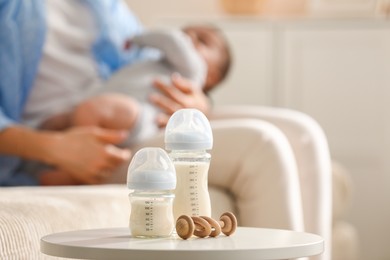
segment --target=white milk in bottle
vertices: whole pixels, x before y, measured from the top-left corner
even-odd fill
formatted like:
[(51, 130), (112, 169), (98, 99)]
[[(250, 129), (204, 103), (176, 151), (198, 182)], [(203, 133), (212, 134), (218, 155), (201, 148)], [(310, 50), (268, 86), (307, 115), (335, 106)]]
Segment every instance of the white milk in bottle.
[(129, 224), (132, 236), (145, 238), (154, 237), (166, 237), (171, 235), (174, 229), (175, 224), (175, 220), (173, 216), (173, 207), (174, 191), (176, 184), (176, 176), (175, 169), (167, 153), (160, 148), (143, 148), (135, 154), (129, 166), (127, 178), (127, 187), (132, 190), (129, 195), (131, 207), (131, 212)]
[(211, 207), (210, 198), (208, 190), (208, 171), (211, 157), (207, 150), (212, 149), (213, 139), (210, 124), (205, 115), (196, 109), (182, 109), (173, 114), (169, 120), (166, 128), (165, 137), (165, 144), (176, 170), (177, 185), (175, 191), (175, 198), (173, 206), (174, 216), (176, 220), (180, 215), (200, 216), (211, 216)]

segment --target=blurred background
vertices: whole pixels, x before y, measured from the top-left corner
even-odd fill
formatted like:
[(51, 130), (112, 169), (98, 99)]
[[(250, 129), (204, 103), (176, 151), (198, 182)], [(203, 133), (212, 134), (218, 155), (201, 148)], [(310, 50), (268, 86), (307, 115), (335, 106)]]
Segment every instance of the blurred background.
[(223, 29), (231, 43), (234, 60), (233, 68), (226, 82), (213, 93), (213, 98), (216, 105), (240, 104), (287, 107), (307, 113), (320, 123), (327, 135), (333, 160), (349, 172), (352, 190), (352, 200), (342, 217), (356, 228), (359, 239), (359, 259), (390, 260), (390, 157), (390, 101), (390, 19), (390, 1), (360, 0), (161, 0), (127, 0), (130, 7), (147, 27), (176, 26), (191, 23), (213, 23)]

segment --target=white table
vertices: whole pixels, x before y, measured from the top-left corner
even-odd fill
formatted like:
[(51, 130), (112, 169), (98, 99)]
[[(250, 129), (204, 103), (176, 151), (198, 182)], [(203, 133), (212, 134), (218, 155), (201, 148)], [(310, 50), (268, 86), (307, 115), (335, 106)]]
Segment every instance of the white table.
[(187, 240), (183, 240), (176, 236), (168, 238), (148, 239), (132, 238), (128, 228), (119, 228), (84, 230), (51, 234), (41, 238), (41, 252), (48, 255), (71, 258), (96, 259), (156, 259), (185, 260), (204, 260), (208, 259), (219, 260), (229, 260), (244, 259), (248, 260), (273, 259), (284, 259), (316, 255), (322, 253), (324, 246), (323, 238), (314, 234), (284, 230), (239, 227), (233, 235), (228, 237), (222, 234), (214, 238), (201, 238), (193, 237)]

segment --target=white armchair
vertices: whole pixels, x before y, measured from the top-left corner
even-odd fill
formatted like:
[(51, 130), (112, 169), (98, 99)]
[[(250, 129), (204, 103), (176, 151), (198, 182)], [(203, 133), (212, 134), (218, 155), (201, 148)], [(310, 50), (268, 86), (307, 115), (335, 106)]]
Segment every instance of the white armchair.
[[(297, 174), (299, 180), (300, 196), (303, 215), (301, 220), (303, 231), (319, 234), (325, 239), (325, 250), (323, 254), (310, 259), (331, 259), (331, 238), (332, 216), (332, 188), (331, 161), (326, 138), (320, 126), (311, 118), (305, 114), (286, 109), (282, 109), (259, 107), (234, 107), (227, 107), (216, 111), (216, 117), (221, 119), (238, 118), (250, 118), (268, 122), (273, 125), (281, 131), (289, 142), (281, 148), (284, 152), (291, 149), (291, 154), (296, 165), (291, 164), (287, 170), (291, 174)], [(263, 226), (263, 223), (257, 221), (256, 226)]]

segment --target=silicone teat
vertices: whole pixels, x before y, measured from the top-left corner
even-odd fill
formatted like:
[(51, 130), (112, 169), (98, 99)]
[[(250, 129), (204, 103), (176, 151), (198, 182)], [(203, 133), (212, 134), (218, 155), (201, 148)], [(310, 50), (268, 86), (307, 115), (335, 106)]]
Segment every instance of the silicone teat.
[(196, 109), (182, 109), (175, 112), (170, 118), (167, 124), (165, 134), (165, 144), (167, 150), (208, 150), (212, 148), (213, 143), (213, 139), (211, 127), (209, 122), (206, 116), (200, 111)]
[(127, 185), (129, 189), (148, 190), (154, 189), (167, 190), (175, 189), (176, 185), (176, 174), (175, 169), (167, 153), (163, 149), (159, 148), (150, 147), (148, 148), (144, 148), (138, 151), (134, 156), (129, 166), (128, 170), (127, 181)]

